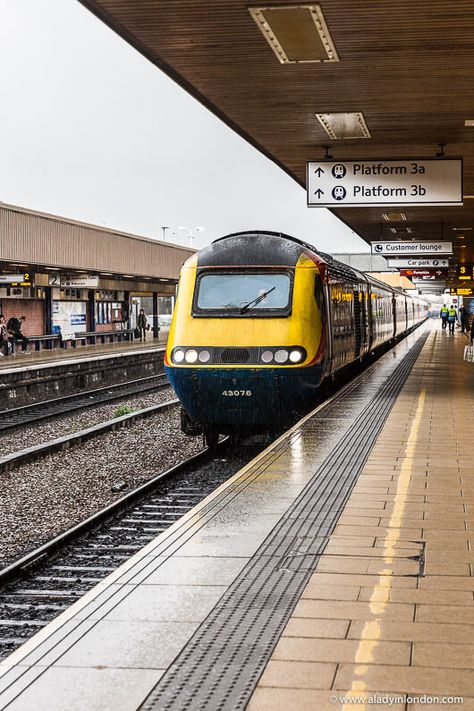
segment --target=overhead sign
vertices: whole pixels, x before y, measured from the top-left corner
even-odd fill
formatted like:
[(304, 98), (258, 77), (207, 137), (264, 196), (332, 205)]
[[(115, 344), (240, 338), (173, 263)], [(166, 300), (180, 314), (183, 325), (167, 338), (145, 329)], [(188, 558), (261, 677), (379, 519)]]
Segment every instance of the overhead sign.
[(402, 256), (407, 254), (412, 255), (419, 255), (428, 254), (432, 255), (439, 254), (453, 254), (452, 242), (407, 242), (395, 241), (393, 242), (371, 242), (371, 248), (372, 254), (387, 255), (394, 256), (398, 255)]
[(463, 281), (474, 280), (474, 265), (471, 263), (468, 264), (461, 264), (457, 266), (456, 271), (456, 276), (459, 280)]
[(68, 288), (91, 288), (89, 289), (97, 288), (99, 284), (99, 280), (98, 276), (92, 276), (88, 275), (80, 276), (65, 275), (61, 274), (59, 280), (59, 285), (58, 282), (58, 275), (50, 274), (49, 277), (49, 284), (54, 286), (57, 285)]
[(450, 294), (455, 295), (469, 296), (473, 296), (474, 292), (473, 288), (457, 288), (451, 287), (450, 290)]
[(0, 274), (0, 284), (6, 284), (12, 286), (31, 286), (32, 280), (32, 275), (29, 273), (23, 273), (21, 274), (17, 273), (15, 274)]
[(438, 270), (432, 269), (420, 270), (422, 269), (400, 269), (400, 275), (410, 278), (438, 278), (442, 278), (446, 274), (445, 270), (439, 269)]
[(405, 259), (387, 259), (387, 263), (389, 267), (393, 268), (449, 268), (449, 260), (445, 258), (434, 259), (432, 258), (407, 258)]
[(463, 173), (463, 165), (462, 158), (414, 158), (409, 160), (316, 161), (307, 163), (307, 204), (311, 207), (341, 207), (407, 205), (463, 205), (462, 179)]

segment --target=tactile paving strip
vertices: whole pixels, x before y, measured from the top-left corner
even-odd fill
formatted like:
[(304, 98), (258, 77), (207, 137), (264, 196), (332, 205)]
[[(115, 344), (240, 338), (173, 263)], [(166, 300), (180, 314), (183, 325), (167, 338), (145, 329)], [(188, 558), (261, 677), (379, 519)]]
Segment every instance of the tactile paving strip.
[[(427, 338), (426, 334), (421, 336), (368, 403), (334, 448), (318, 468), (309, 483), (209, 615), (142, 705), (142, 711), (201, 711), (205, 710), (224, 711), (244, 709), (309, 578), (313, 572), (380, 431), (403, 385)], [(316, 425), (311, 418), (303, 425), (302, 429)]]

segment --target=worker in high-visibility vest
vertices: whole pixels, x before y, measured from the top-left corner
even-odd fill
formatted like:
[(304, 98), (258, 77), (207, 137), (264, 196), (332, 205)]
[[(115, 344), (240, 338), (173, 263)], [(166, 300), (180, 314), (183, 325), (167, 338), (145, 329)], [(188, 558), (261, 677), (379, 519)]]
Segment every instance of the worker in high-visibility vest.
[(457, 313), (455, 307), (451, 305), (451, 306), (448, 310), (448, 319), (449, 331), (450, 333), (454, 333), (455, 322), (458, 320), (457, 317)]
[(440, 311), (440, 315), (442, 322), (442, 329), (446, 329), (446, 325), (448, 321), (448, 309), (444, 303)]

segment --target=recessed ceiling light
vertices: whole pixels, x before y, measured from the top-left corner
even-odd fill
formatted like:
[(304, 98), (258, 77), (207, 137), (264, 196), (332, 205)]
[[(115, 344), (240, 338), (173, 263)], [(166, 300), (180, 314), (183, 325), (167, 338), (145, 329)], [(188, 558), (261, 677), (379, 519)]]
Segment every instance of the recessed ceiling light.
[(339, 58), (322, 13), (320, 6), (316, 4), (269, 6), (249, 8), (249, 12), (280, 62), (281, 63), (334, 62), (338, 62)]
[(371, 138), (370, 132), (367, 126), (362, 112), (345, 113), (314, 114), (320, 123), (329, 137), (333, 139), (346, 139)]
[(400, 213), (392, 212), (390, 213), (382, 213), (382, 218), (386, 221), (406, 221), (407, 219), (406, 214), (404, 213)]
[(472, 231), (473, 228), (471, 227), (453, 227), (452, 230), (455, 231), (462, 231), (460, 232)]
[(413, 231), (411, 227), (400, 227), (394, 228), (396, 227), (391, 227), (390, 230), (393, 234), (411, 234)]

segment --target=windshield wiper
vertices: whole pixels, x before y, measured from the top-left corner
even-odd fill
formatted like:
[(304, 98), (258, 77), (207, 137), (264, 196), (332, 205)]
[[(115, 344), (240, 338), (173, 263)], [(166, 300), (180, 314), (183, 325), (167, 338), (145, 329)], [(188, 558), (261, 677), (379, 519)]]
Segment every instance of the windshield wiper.
[(277, 288), (274, 286), (261, 294), (246, 304), (240, 309), (240, 313), (242, 314), (249, 310), (260, 303), (262, 301), (273, 291)]

